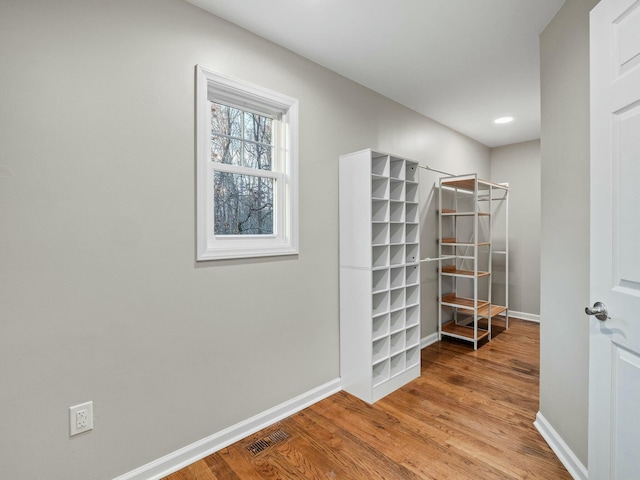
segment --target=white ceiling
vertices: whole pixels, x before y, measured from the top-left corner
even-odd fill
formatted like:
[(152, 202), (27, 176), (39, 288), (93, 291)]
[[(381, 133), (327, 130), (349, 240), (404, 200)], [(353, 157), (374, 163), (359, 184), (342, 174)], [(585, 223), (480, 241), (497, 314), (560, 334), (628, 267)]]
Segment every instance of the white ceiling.
[[(539, 78), (539, 36), (565, 0), (235, 0), (187, 0), (198, 6), (301, 55), (491, 147), (540, 138)], [(492, 119), (506, 115), (515, 116), (515, 121), (507, 125), (494, 125)]]

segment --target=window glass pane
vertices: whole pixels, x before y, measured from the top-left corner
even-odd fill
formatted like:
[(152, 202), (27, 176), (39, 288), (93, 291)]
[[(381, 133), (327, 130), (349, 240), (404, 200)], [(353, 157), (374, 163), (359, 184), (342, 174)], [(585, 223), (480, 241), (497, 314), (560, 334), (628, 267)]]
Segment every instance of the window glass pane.
[(245, 112), (245, 139), (251, 141), (267, 144), (271, 144), (272, 132), (272, 119), (268, 117), (263, 116), (249, 112)]
[(240, 174), (221, 172), (214, 172), (214, 235), (270, 235), (274, 233), (273, 221), (274, 179)]
[(231, 136), (237, 138), (242, 138), (242, 124), (243, 112), (235, 108), (211, 102), (211, 121), (212, 133)]
[(242, 142), (243, 141), (215, 135), (212, 135), (211, 142), (211, 153), (213, 161), (233, 165), (242, 165)]
[(273, 118), (242, 110), (210, 101), (211, 113), (211, 141), (212, 161), (233, 165), (266, 170), (271, 170), (273, 149), (272, 140)]
[(251, 143), (246, 143), (245, 148), (245, 166), (258, 169), (267, 170), (272, 170), (272, 147), (267, 145)]

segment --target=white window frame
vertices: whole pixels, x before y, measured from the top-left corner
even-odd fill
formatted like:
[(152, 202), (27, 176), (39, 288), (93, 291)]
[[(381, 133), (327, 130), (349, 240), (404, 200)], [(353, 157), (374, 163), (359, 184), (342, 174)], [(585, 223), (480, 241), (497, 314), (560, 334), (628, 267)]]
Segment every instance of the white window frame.
[[(298, 100), (208, 69), (198, 65), (196, 69), (196, 131), (197, 235), (197, 261), (298, 254)], [(226, 104), (272, 117), (279, 125), (274, 130), (274, 151), (272, 159), (272, 170), (259, 170), (213, 162), (211, 158), (211, 111), (208, 101)], [(246, 174), (275, 179), (274, 198), (274, 235), (214, 235), (214, 171)]]

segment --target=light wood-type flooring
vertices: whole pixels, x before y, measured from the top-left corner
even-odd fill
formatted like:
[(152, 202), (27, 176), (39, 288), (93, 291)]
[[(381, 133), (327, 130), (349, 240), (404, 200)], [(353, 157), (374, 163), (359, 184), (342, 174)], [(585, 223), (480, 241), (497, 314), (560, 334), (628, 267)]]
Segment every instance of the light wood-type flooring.
[[(509, 330), (501, 331), (475, 352), (470, 344), (444, 340), (422, 350), (422, 376), (371, 406), (344, 392), (340, 392), (262, 431), (219, 451), (169, 476), (165, 480), (338, 479), (358, 480), (469, 479), (542, 479), (557, 480), (572, 479), (532, 424), (538, 409), (539, 346), (539, 324), (511, 319)], [(289, 436), (255, 455), (247, 450), (247, 446), (272, 434), (282, 429)]]

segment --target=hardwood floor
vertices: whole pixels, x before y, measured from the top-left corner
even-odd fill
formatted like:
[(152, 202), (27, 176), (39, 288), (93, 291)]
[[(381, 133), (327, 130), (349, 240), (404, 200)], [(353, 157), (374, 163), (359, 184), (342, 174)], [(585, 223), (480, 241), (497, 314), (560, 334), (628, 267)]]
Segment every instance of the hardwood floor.
[[(510, 329), (496, 334), (475, 353), (469, 344), (443, 341), (422, 350), (422, 376), (371, 406), (344, 392), (340, 392), (262, 431), (205, 458), (169, 476), (163, 480), (340, 479), (356, 480), (469, 479), (572, 479), (532, 424), (538, 408), (539, 346), (539, 325), (511, 319)], [(283, 430), (290, 436), (255, 455), (245, 447), (279, 430)]]

